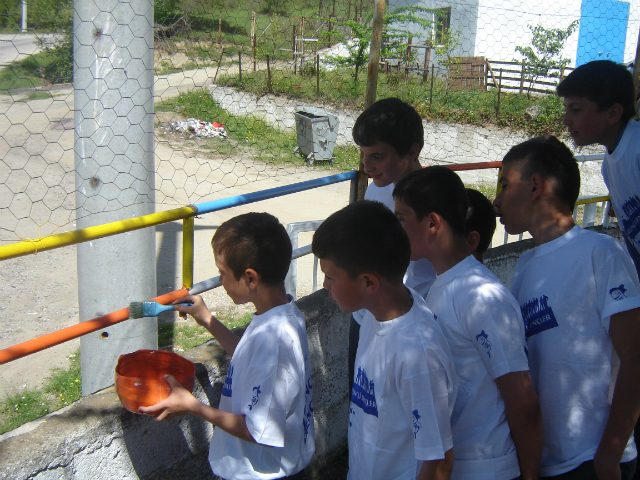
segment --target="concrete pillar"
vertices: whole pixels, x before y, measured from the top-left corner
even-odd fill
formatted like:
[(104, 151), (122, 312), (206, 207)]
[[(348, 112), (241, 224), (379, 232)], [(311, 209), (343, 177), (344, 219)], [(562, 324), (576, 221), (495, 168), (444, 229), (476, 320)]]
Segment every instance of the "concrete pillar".
[[(153, 96), (153, 3), (149, 0), (74, 0), (74, 74), (76, 201), (78, 229), (154, 213)], [(80, 322), (127, 306), (131, 301), (143, 301), (156, 296), (155, 257), (155, 228), (149, 228), (77, 245)], [(84, 336), (81, 342), (82, 392), (87, 395), (113, 384), (115, 364), (119, 355), (144, 348), (157, 349), (157, 326), (155, 317), (127, 321), (107, 329)]]

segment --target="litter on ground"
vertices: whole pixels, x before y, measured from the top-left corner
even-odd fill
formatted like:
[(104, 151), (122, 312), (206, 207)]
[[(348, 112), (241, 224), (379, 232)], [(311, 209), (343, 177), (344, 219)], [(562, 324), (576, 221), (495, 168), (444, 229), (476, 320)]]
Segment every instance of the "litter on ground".
[(220, 124), (216, 122), (209, 122), (193, 118), (189, 118), (185, 121), (171, 122), (170, 125), (171, 130), (178, 132), (191, 134), (199, 137), (210, 138), (218, 137), (222, 138), (226, 138), (227, 134), (223, 124)]

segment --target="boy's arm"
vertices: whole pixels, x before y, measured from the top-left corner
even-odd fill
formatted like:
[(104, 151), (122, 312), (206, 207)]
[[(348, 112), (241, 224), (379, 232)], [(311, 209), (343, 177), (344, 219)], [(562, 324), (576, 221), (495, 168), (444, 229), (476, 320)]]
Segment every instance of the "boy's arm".
[(166, 375), (165, 379), (171, 387), (171, 394), (164, 401), (152, 406), (139, 408), (139, 412), (156, 417), (157, 421), (167, 420), (188, 413), (199, 417), (211, 423), (215, 426), (240, 439), (252, 443), (256, 443), (247, 428), (245, 416), (222, 411), (204, 404), (198, 400), (187, 390), (171, 375)]
[[(198, 324), (206, 328), (216, 339), (227, 353), (232, 356), (238, 343), (240, 338), (232, 332), (223, 324), (212, 315), (200, 295), (190, 295), (180, 298), (174, 302), (174, 309), (179, 312), (181, 317), (186, 318), (186, 314), (191, 315)], [(178, 305), (181, 303), (192, 303), (192, 306)]]
[(424, 461), (418, 474), (416, 480), (449, 480), (452, 471), (454, 459), (452, 448), (445, 453), (444, 459), (441, 459), (429, 461)]
[(543, 439), (542, 418), (540, 405), (528, 370), (519, 372), (510, 372), (495, 379), (496, 384), (504, 400), (506, 417), (516, 449), (521, 472), (521, 480), (538, 479), (539, 469), (542, 453)]
[(640, 412), (640, 363), (640, 350), (638, 346), (640, 342), (640, 307), (627, 311), (618, 313), (611, 316), (609, 334), (614, 348), (620, 360), (620, 366), (615, 385), (609, 417), (597, 451), (594, 458), (594, 467), (600, 480), (620, 479), (620, 464), (624, 450), (632, 433)]

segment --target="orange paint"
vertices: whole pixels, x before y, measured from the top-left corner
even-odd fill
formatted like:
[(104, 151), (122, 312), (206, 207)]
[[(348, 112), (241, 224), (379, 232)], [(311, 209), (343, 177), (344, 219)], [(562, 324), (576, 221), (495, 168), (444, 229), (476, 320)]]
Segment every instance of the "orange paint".
[(166, 374), (172, 375), (186, 389), (192, 392), (194, 387), (195, 377), (195, 365), (190, 361), (174, 353), (158, 350), (139, 350), (132, 353), (120, 356), (115, 370), (115, 383), (116, 391), (123, 406), (128, 410), (134, 413), (139, 413), (138, 408), (157, 404), (169, 396), (171, 392), (171, 388), (164, 378)]

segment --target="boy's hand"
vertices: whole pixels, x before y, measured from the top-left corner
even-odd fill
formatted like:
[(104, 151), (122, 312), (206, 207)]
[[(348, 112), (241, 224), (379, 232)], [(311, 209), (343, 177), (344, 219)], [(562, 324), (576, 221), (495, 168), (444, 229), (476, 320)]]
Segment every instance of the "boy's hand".
[(145, 414), (156, 417), (157, 421), (167, 420), (188, 413), (192, 413), (197, 407), (200, 402), (171, 375), (165, 375), (165, 379), (171, 388), (171, 394), (163, 401), (155, 405), (147, 407), (139, 407), (139, 412)]
[[(187, 314), (191, 315), (199, 325), (209, 329), (212, 315), (200, 295), (187, 295), (173, 302), (174, 308), (178, 312), (181, 317), (186, 319)], [(181, 303), (192, 303), (192, 306), (177, 305)]]

